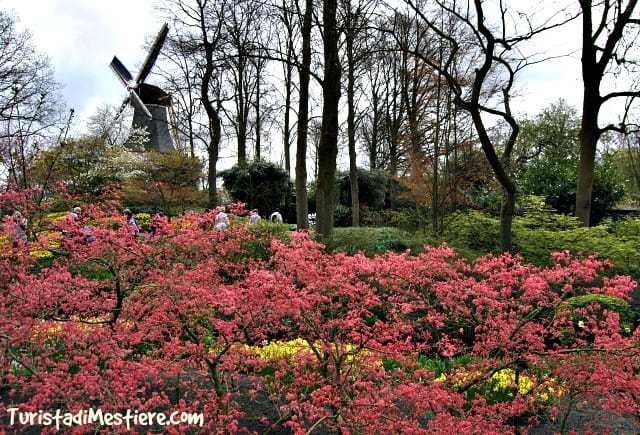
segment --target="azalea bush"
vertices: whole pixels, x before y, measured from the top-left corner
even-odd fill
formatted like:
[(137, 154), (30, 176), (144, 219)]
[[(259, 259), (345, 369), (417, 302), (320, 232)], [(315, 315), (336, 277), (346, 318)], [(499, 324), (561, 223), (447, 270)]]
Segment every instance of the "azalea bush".
[[(419, 252), (389, 252), (373, 256), (330, 252), (304, 231), (282, 234), (257, 230), (236, 217), (245, 214), (241, 204), (230, 208), (231, 226), (223, 232), (215, 230), (216, 209), (203, 214), (190, 213), (159, 223), (153, 233), (131, 234), (122, 221), (117, 203), (106, 202), (86, 208), (86, 222), (53, 219), (41, 241), (37, 231), (26, 244), (6, 246), (0, 258), (0, 371), (3, 417), (10, 409), (79, 411), (96, 407), (105, 412), (196, 412), (204, 415), (203, 424), (156, 428), (175, 432), (248, 433), (256, 419), (263, 427), (288, 428), (293, 432), (382, 433), (516, 433), (536, 424), (543, 415), (566, 416), (575, 401), (640, 421), (637, 399), (640, 390), (639, 332), (613, 303), (603, 307), (601, 297), (574, 299), (582, 295), (603, 295), (628, 302), (637, 284), (628, 277), (614, 275), (607, 260), (561, 252), (552, 254), (549, 267), (536, 267), (513, 255), (489, 255), (468, 262), (447, 246), (425, 247)], [(46, 204), (35, 206), (26, 194), (0, 196), (28, 217), (46, 214)], [(35, 247), (46, 249), (53, 233), (62, 239), (50, 258), (27, 255)], [(87, 433), (87, 426), (71, 426), (67, 433)], [(112, 432), (114, 427), (96, 425), (90, 430)], [(83, 236), (84, 226), (90, 226), (94, 241)], [(10, 430), (28, 431), (29, 425), (15, 425)], [(138, 425), (130, 433), (153, 429)], [(44, 426), (42, 432), (54, 433), (54, 427)], [(257, 402), (270, 405), (254, 410)]]

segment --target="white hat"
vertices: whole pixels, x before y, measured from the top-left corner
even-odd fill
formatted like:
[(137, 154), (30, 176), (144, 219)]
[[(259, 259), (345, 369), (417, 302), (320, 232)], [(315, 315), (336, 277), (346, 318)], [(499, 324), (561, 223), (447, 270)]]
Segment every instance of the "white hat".
[(74, 207), (73, 210), (74, 213), (80, 213), (82, 212), (82, 208), (77, 206), (78, 207)]

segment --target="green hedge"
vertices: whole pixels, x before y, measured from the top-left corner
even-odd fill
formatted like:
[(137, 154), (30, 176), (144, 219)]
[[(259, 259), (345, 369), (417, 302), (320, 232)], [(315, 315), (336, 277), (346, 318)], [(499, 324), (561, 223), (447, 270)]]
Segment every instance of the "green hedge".
[[(526, 262), (542, 266), (549, 266), (551, 261), (550, 253), (567, 250), (573, 253), (581, 253), (609, 259), (615, 266), (614, 273), (628, 275), (638, 280), (640, 277), (640, 218), (629, 218), (616, 222), (604, 220), (600, 225), (588, 228), (580, 226), (576, 218), (555, 214), (549, 211), (534, 208), (533, 210), (521, 209), (521, 214), (515, 217), (513, 223), (513, 238), (512, 251), (523, 256)], [(470, 258), (480, 256), (490, 252), (498, 253), (500, 249), (499, 244), (499, 218), (477, 211), (457, 212), (447, 219), (445, 230), (441, 238), (464, 255)]]
[(351, 255), (359, 252), (363, 252), (367, 255), (381, 254), (387, 251), (401, 252), (407, 249), (418, 250), (422, 248), (422, 242), (418, 239), (412, 236), (409, 232), (390, 227), (375, 228), (375, 227), (348, 227), (343, 228), (334, 228), (331, 237), (326, 241), (327, 251), (343, 252)]

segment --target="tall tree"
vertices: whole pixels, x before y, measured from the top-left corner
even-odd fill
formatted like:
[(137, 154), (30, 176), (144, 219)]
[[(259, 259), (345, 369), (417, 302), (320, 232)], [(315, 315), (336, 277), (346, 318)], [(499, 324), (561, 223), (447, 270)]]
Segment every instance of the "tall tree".
[(164, 0), (163, 12), (173, 20), (173, 32), (183, 36), (181, 40), (192, 42), (184, 46), (198, 70), (196, 85), (199, 100), (205, 113), (207, 138), (205, 144), (208, 160), (207, 182), (208, 186), (208, 207), (212, 208), (219, 204), (216, 184), (217, 180), (217, 165), (222, 134), (222, 105), (224, 100), (221, 79), (223, 72), (221, 58), (224, 51), (223, 26), (226, 4), (225, 0), (216, 1), (204, 0), (181, 1), (177, 0)]
[(163, 48), (163, 55), (162, 60), (156, 68), (156, 72), (164, 78), (163, 88), (172, 96), (172, 104), (170, 108), (170, 120), (180, 143), (177, 147), (186, 149), (191, 157), (195, 157), (197, 148), (207, 149), (205, 145), (208, 139), (207, 126), (201, 122), (201, 102), (194, 90), (198, 88), (200, 69), (194, 59), (194, 52), (198, 52), (190, 35), (178, 34), (171, 32)]
[(258, 25), (263, 18), (260, 14), (260, 2), (240, 1), (227, 4), (226, 10), (221, 10), (224, 15), (224, 32), (229, 48), (229, 53), (225, 58), (229, 65), (228, 74), (231, 83), (235, 108), (229, 115), (229, 120), (234, 129), (237, 136), (237, 155), (238, 163), (245, 163), (247, 159), (247, 144), (250, 132), (249, 125), (249, 119), (252, 106), (255, 107), (255, 100), (258, 87), (260, 83), (257, 79), (258, 74), (254, 67), (258, 65), (264, 67), (263, 63), (251, 62), (256, 57), (260, 33)]
[[(384, 107), (384, 134), (387, 145), (387, 172), (391, 175), (391, 179), (395, 179), (399, 174), (400, 167), (402, 163), (401, 143), (402, 139), (402, 128), (405, 117), (405, 101), (401, 96), (403, 61), (403, 54), (396, 51), (392, 51), (385, 57), (384, 78), (384, 94), (385, 98)], [(396, 190), (397, 188), (397, 183), (391, 183), (389, 191), (389, 204), (391, 208), (395, 208), (398, 195)]]
[(3, 169), (0, 177), (23, 189), (33, 187), (30, 179), (29, 168), (37, 154), (48, 144), (54, 143), (66, 134), (71, 119), (66, 116), (59, 91), (61, 87), (54, 79), (54, 72), (49, 59), (37, 51), (33, 43), (31, 34), (27, 31), (20, 31), (17, 27), (17, 18), (4, 11), (0, 11), (0, 163)]
[(357, 156), (356, 143), (357, 122), (356, 117), (356, 88), (358, 73), (362, 68), (362, 63), (370, 54), (367, 50), (365, 30), (373, 3), (361, 2), (355, 2), (351, 0), (345, 0), (342, 4), (343, 16), (343, 31), (346, 49), (346, 76), (347, 118), (347, 140), (349, 159), (351, 214), (352, 226), (357, 227), (360, 221), (359, 204)]
[(296, 38), (300, 30), (302, 18), (298, 21), (296, 12), (297, 8), (297, 2), (293, 4), (288, 4), (287, 0), (283, 0), (277, 12), (278, 20), (281, 25), (281, 31), (276, 31), (274, 35), (278, 42), (279, 50), (283, 53), (285, 61), (281, 63), (283, 70), (284, 100), (284, 105), (283, 109), (284, 115), (282, 127), (282, 139), (284, 155), (284, 165), (286, 173), (291, 175), (291, 137), (292, 129), (291, 124), (292, 100), (294, 81), (294, 70), (296, 63), (295, 58), (296, 54), (295, 49)]
[(384, 113), (383, 115), (383, 80), (382, 68), (378, 68), (378, 54), (372, 53), (364, 62), (364, 74), (369, 87), (369, 92), (365, 92), (363, 96), (366, 102), (367, 110), (363, 111), (359, 130), (360, 136), (364, 143), (363, 145), (368, 157), (369, 170), (375, 170), (382, 166), (382, 161), (383, 150), (381, 149), (383, 142), (382, 138)]
[(640, 17), (635, 14), (638, 0), (578, 0), (582, 11), (582, 70), (583, 88), (582, 121), (579, 137), (580, 143), (580, 155), (575, 210), (575, 214), (585, 226), (589, 226), (594, 176), (594, 169), (598, 140), (607, 131), (625, 132), (629, 105), (622, 121), (619, 125), (610, 124), (600, 127), (599, 122), (600, 113), (604, 104), (617, 98), (640, 97), (640, 91), (637, 87), (625, 90), (617, 90), (603, 94), (601, 88), (604, 79), (613, 68), (626, 68), (637, 65), (635, 53), (638, 49), (638, 44)]
[(298, 68), (300, 86), (299, 97), (297, 138), (296, 151), (295, 181), (296, 199), (296, 221), (298, 228), (305, 229), (309, 227), (308, 212), (307, 177), (307, 146), (309, 119), (309, 91), (311, 71), (311, 63), (312, 53), (311, 46), (312, 30), (313, 8), (314, 4), (313, 0), (305, 0), (305, 6), (301, 30), (302, 42), (302, 51), (301, 62)]
[(323, 101), (321, 134), (318, 152), (318, 173), (316, 199), (316, 231), (322, 237), (327, 237), (332, 233), (334, 222), (335, 196), (335, 181), (338, 135), (339, 127), (338, 110), (340, 97), (342, 68), (340, 62), (338, 46), (339, 36), (337, 25), (337, 0), (323, 0), (322, 7), (323, 40), (324, 50), (324, 76), (322, 81)]
[(263, 83), (265, 74), (268, 64), (266, 57), (262, 55), (263, 51), (260, 49), (256, 49), (256, 56), (252, 57), (250, 61), (253, 67), (255, 74), (255, 92), (253, 106), (255, 113), (255, 123), (254, 121), (255, 137), (254, 152), (253, 159), (257, 161), (262, 160), (262, 131), (264, 119), (263, 116), (264, 104)]

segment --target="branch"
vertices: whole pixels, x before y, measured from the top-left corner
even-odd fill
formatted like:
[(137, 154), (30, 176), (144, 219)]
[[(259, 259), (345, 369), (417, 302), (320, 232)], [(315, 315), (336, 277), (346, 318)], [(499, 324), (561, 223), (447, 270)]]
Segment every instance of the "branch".
[(628, 90), (630, 91), (626, 91), (612, 92), (608, 94), (601, 97), (601, 104), (605, 103), (606, 102), (615, 98), (624, 97), (628, 97), (633, 98), (640, 97), (640, 91), (634, 91)]
[(36, 374), (36, 370), (22, 360), (18, 355), (14, 353), (10, 347), (9, 343), (10, 337), (5, 334), (0, 334), (0, 339), (6, 340), (6, 351), (10, 357), (24, 368), (31, 374)]

